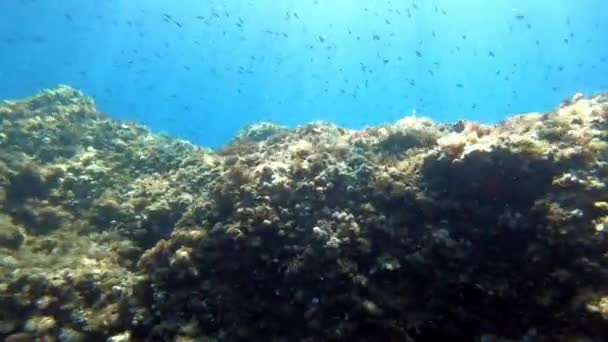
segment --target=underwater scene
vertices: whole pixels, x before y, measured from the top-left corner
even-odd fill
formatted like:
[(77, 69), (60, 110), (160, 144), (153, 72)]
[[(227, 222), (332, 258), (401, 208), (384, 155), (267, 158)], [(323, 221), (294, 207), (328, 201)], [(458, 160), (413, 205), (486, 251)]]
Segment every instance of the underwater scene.
[(608, 342), (608, 14), (608, 2), (596, 0), (574, 1), (391, 0), (161, 1), (7, 0), (0, 2), (0, 340), (9, 342), (48, 341), (209, 341), (357, 341)]

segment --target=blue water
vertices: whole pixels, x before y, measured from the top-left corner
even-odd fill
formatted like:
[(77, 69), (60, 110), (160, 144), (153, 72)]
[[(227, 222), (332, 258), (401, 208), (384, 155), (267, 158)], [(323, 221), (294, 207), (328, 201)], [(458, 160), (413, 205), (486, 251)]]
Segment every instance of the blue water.
[(294, 125), (320, 119), (355, 128), (394, 120), (412, 111), (445, 122), (460, 118), (494, 122), (511, 113), (548, 110), (576, 92), (592, 93), (608, 90), (608, 2), (601, 0), (558, 1), (550, 0), (489, 1), (485, 0), (389, 1), (327, 0), (243, 1), (161, 0), (98, 1), (54, 0), (4, 0), (0, 2), (0, 98), (18, 98), (60, 83), (78, 88), (95, 98), (99, 108), (113, 117), (137, 121), (164, 132), (214, 147), (226, 142), (242, 125), (262, 120)]

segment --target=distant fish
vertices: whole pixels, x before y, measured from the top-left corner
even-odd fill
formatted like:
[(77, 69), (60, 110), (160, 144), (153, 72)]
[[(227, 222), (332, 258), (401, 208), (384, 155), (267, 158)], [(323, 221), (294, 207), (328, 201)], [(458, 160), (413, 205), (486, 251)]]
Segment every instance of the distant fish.
[(46, 37), (42, 35), (38, 34), (36, 34), (32, 37), (31, 41), (34, 43), (38, 44), (45, 43), (46, 41)]
[(422, 57), (422, 56), (421, 52), (417, 51), (415, 51), (415, 52), (418, 57)]

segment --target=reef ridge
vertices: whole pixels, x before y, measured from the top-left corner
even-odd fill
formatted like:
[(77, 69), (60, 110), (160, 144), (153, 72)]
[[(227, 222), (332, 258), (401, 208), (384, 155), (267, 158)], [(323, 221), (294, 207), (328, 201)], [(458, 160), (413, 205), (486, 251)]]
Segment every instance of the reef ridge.
[(61, 86), (22, 100), (0, 102), (0, 339), (12, 342), (40, 339), (47, 341), (419, 341), (603, 341), (608, 334), (608, 95), (574, 96), (550, 112), (516, 115), (494, 126), (462, 121), (449, 125), (411, 115), (391, 124), (356, 131), (321, 122), (290, 129), (267, 122), (247, 127), (228, 144), (216, 151), (150, 131), (137, 123), (113, 120), (97, 110), (92, 99), (69, 87)]

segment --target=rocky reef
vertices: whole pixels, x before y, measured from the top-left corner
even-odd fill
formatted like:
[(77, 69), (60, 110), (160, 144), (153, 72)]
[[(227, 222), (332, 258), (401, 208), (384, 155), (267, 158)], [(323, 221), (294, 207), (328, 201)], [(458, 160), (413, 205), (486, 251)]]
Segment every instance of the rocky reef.
[(320, 122), (292, 129), (265, 123), (248, 127), (218, 152), (151, 132), (135, 123), (112, 120), (97, 110), (91, 98), (63, 85), (24, 100), (0, 102), (0, 339), (7, 341), (355, 341), (604, 341), (608, 328), (608, 96), (574, 97), (550, 112), (514, 116), (494, 126), (462, 121), (449, 126), (413, 116), (388, 125), (355, 131)]

